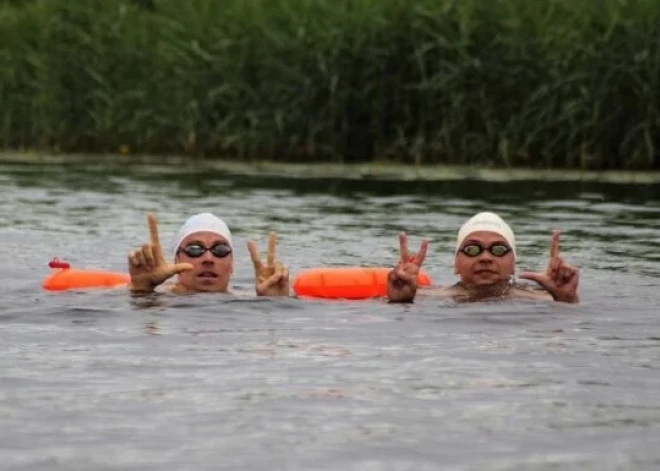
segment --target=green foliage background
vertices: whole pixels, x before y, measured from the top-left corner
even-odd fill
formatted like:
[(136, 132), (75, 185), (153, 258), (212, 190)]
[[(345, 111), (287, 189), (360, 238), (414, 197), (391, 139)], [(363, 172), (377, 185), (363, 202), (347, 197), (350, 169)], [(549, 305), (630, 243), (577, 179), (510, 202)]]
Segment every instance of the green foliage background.
[(376, 161), (593, 169), (659, 169), (660, 2), (656, 0), (170, 0), (155, 0), (153, 11), (124, 0), (33, 0), (0, 2), (0, 147), (68, 152), (164, 153), (288, 161)]

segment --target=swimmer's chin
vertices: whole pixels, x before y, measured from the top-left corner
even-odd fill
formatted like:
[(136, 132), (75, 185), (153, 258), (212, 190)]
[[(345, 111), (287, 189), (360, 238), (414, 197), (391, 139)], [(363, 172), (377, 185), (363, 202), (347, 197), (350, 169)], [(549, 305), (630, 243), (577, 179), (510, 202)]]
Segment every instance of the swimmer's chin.
[(189, 294), (201, 292), (216, 292), (227, 293), (229, 288), (219, 286), (212, 282), (216, 280), (213, 278), (209, 278), (200, 280), (201, 282), (192, 287), (187, 286), (180, 283), (173, 285), (170, 291), (175, 294)]

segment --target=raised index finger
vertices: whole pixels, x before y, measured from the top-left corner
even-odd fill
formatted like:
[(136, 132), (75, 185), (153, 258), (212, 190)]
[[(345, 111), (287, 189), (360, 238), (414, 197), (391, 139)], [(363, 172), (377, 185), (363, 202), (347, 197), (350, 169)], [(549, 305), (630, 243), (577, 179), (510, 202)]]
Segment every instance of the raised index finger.
[(160, 243), (157, 223), (156, 214), (150, 213), (147, 217), (150, 236), (150, 240), (151, 244), (155, 247), (160, 247)]
[(559, 254), (559, 247), (560, 231), (555, 229), (552, 234), (551, 240), (550, 253), (550, 257), (553, 258), (557, 257)]
[(273, 230), (269, 234), (268, 242), (267, 255), (267, 262), (268, 266), (273, 266), (275, 261), (276, 243), (276, 234)]

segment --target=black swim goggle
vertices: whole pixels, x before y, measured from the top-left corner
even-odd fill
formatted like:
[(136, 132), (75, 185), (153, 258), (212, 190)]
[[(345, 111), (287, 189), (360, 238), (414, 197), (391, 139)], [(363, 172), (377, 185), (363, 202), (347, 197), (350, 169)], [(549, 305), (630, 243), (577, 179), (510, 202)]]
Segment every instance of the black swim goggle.
[(198, 243), (192, 243), (178, 249), (177, 252), (182, 252), (189, 257), (194, 258), (200, 257), (209, 250), (212, 254), (212, 255), (218, 258), (223, 258), (227, 256), (232, 253), (232, 248), (227, 244), (222, 243), (218, 243), (208, 248)]
[(486, 248), (481, 245), (476, 243), (471, 243), (458, 250), (469, 257), (476, 257), (480, 255), (484, 250), (486, 250), (496, 257), (502, 257), (506, 255), (513, 250), (506, 244), (499, 243), (495, 243)]

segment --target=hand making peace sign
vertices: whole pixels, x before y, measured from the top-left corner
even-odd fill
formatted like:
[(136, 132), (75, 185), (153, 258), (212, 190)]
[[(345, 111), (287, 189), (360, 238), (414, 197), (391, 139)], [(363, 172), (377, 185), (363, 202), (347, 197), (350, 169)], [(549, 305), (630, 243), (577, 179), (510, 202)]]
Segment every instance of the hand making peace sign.
[(275, 259), (276, 255), (276, 232), (270, 232), (268, 240), (267, 259), (265, 266), (261, 261), (259, 251), (255, 242), (249, 239), (247, 244), (254, 267), (255, 273), (255, 287), (257, 296), (289, 296), (289, 271), (283, 264)]
[(147, 217), (150, 236), (150, 242), (142, 245), (141, 247), (130, 252), (128, 256), (128, 266), (131, 279), (129, 289), (133, 292), (152, 292), (154, 288), (176, 274), (193, 269), (192, 265), (188, 263), (184, 263), (174, 264), (169, 262), (164, 258), (161, 244), (159, 238), (156, 216), (149, 213)]
[(394, 268), (388, 273), (387, 284), (387, 295), (389, 300), (395, 302), (409, 302), (413, 300), (415, 296), (417, 288), (417, 276), (419, 272), (426, 255), (428, 244), (428, 240), (422, 240), (419, 250), (416, 255), (409, 255), (407, 244), (407, 236), (405, 232), (399, 233), (400, 251), (400, 259)]
[(520, 273), (519, 278), (524, 279), (528, 279), (536, 282), (548, 291), (556, 301), (561, 301), (571, 303), (575, 303), (579, 302), (579, 297), (577, 293), (577, 289), (579, 281), (579, 269), (575, 266), (566, 263), (559, 255), (559, 247), (560, 231), (554, 230), (552, 235), (550, 249), (550, 256), (547, 268), (545, 272), (524, 272)]

